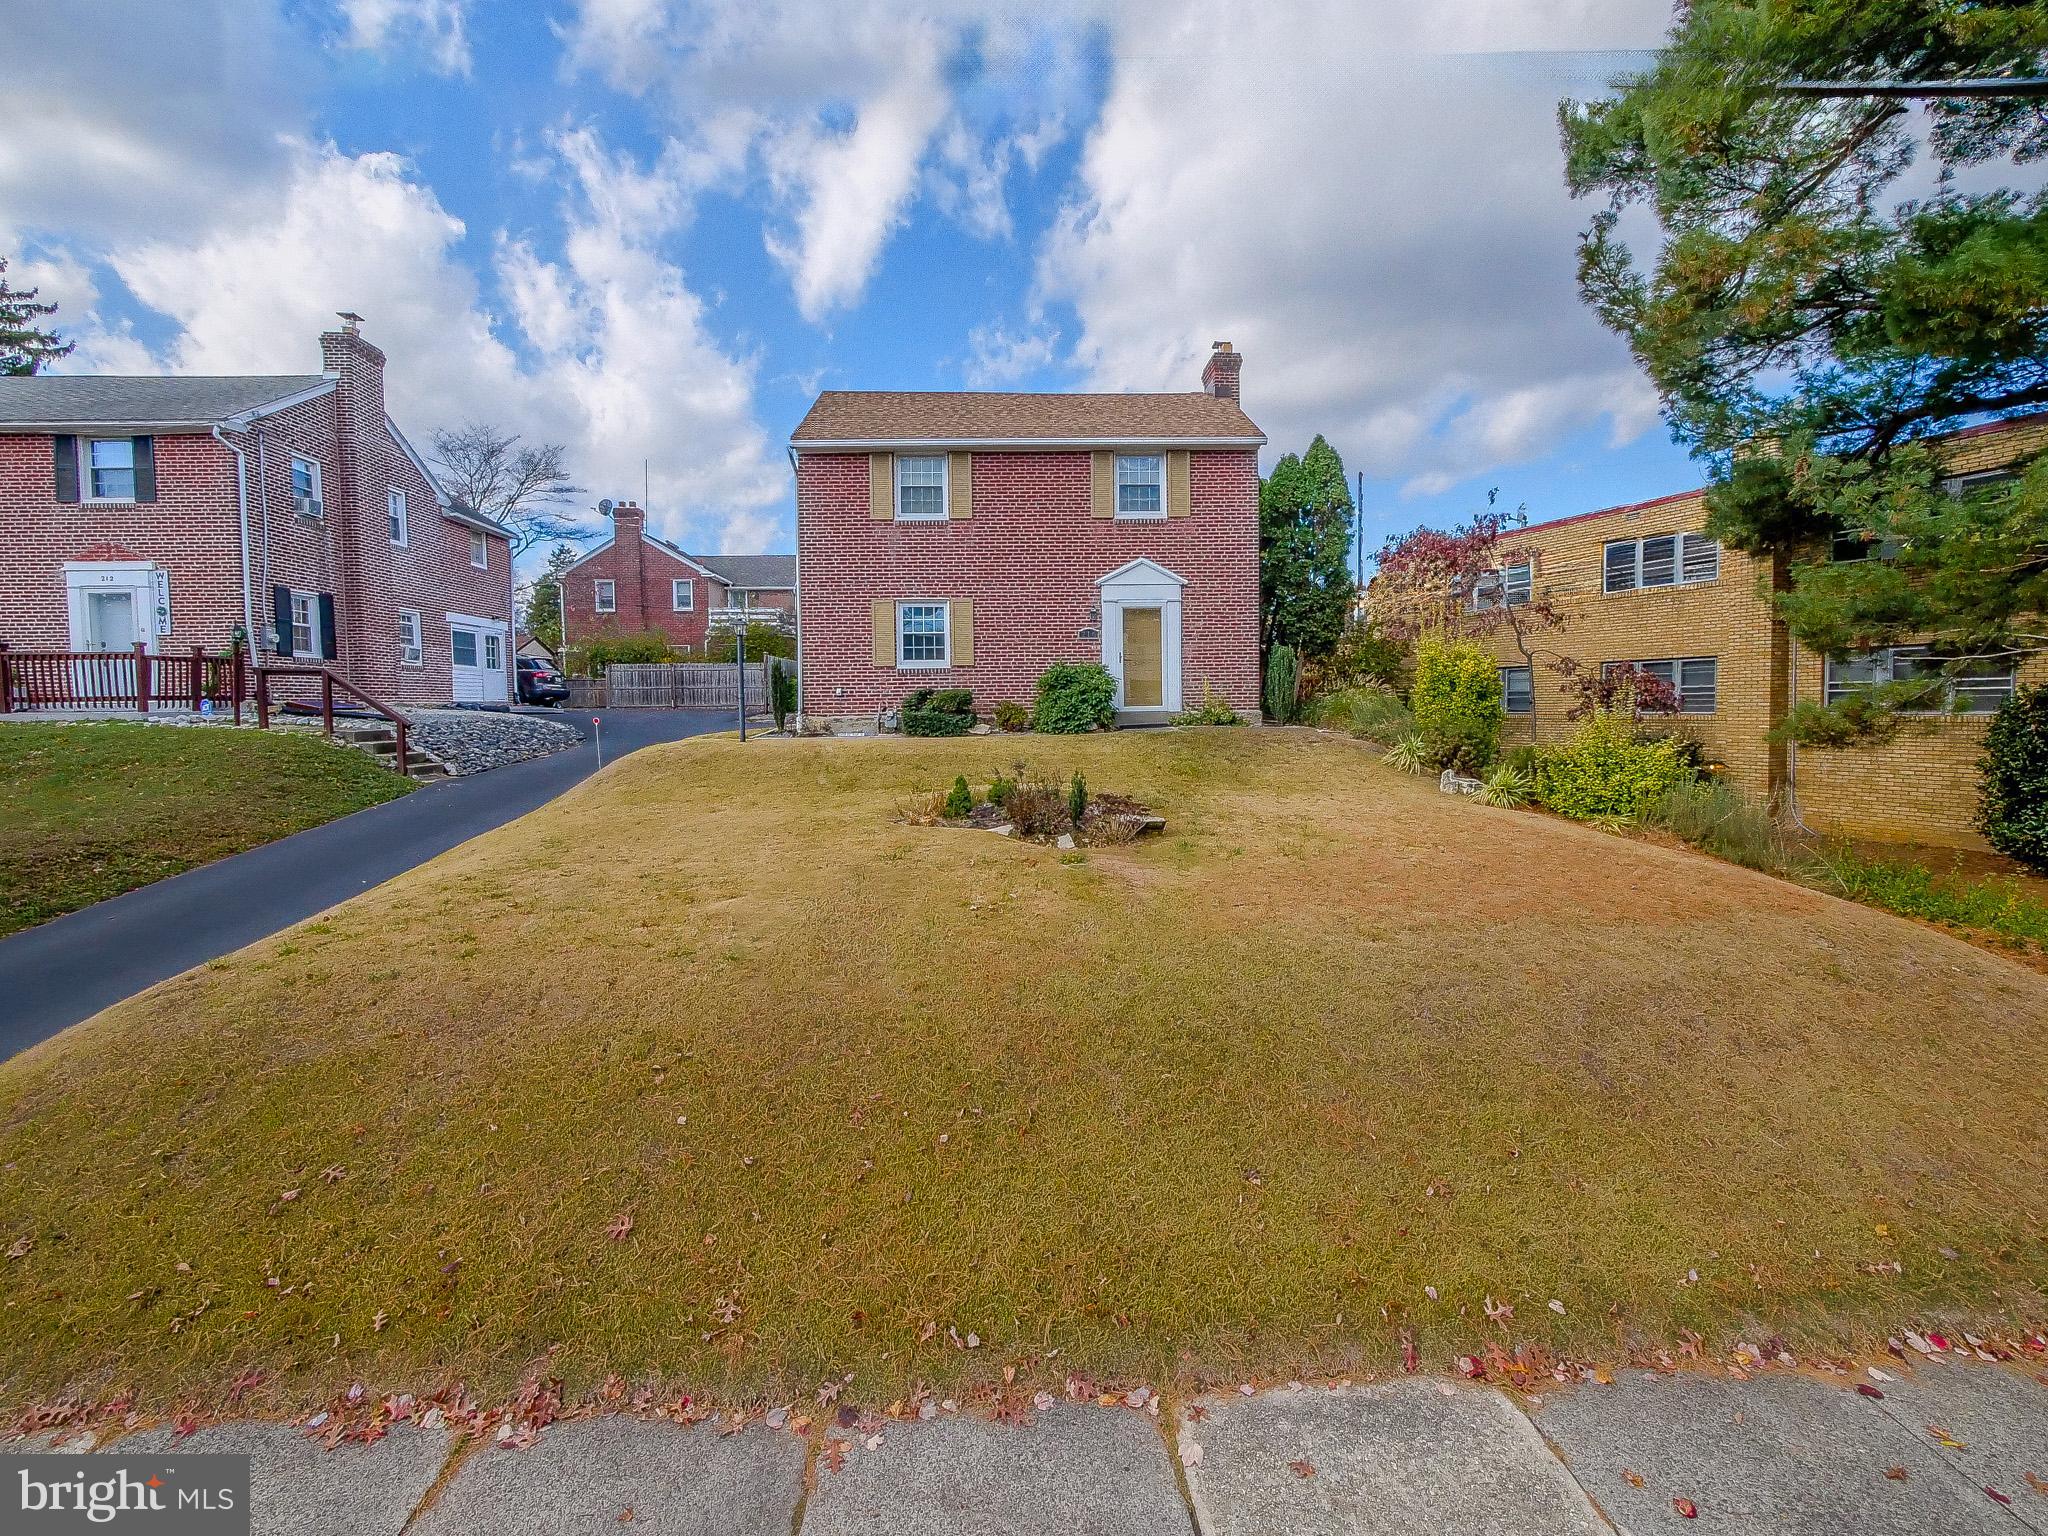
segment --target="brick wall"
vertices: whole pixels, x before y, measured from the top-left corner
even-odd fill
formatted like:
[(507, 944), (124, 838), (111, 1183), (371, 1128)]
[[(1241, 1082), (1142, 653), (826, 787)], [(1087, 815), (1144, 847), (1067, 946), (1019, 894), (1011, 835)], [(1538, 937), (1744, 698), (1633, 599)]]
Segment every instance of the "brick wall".
[[(383, 404), (382, 353), (352, 332), (323, 336), (323, 360), (339, 377), (338, 389), (222, 435), (244, 455), (249, 508), (252, 647), (270, 660), (274, 586), (330, 595), (336, 602), (337, 673), (380, 696), (405, 703), (445, 703), (451, 698), (449, 612), (508, 622), (512, 615), (510, 549), (503, 537), (487, 536), (487, 569), (472, 566), (469, 529), (443, 516), (429, 483), (387, 430)], [(173, 628), (158, 649), (224, 648), (244, 620), (235, 454), (208, 433), (155, 436), (157, 502), (141, 504), (57, 503), (50, 436), (0, 435), (0, 638), (20, 649), (65, 649), (71, 644), (63, 563), (82, 560), (150, 561), (169, 572)], [(319, 465), (324, 516), (312, 519), (292, 510), (291, 457), (296, 454)], [(421, 613), (422, 664), (401, 667), (397, 617), (402, 607)], [(409, 514), (408, 545), (396, 548), (389, 537), (388, 490), (405, 490)]]
[[(615, 511), (612, 543), (593, 552), (567, 575), (564, 594), (569, 645), (582, 644), (596, 636), (660, 632), (678, 649), (701, 652), (705, 643), (711, 608), (725, 604), (726, 588), (644, 536), (644, 511), (630, 502)], [(608, 579), (614, 583), (616, 610), (610, 614), (596, 612), (595, 582)], [(688, 581), (692, 606), (686, 611), (675, 611), (673, 582)]]
[[(866, 453), (805, 453), (798, 462), (798, 537), (803, 707), (813, 717), (868, 716), (919, 687), (968, 687), (984, 710), (1003, 698), (1030, 704), (1038, 675), (1054, 661), (1101, 661), (1100, 624), (1098, 578), (1138, 557), (1151, 558), (1183, 578), (1181, 687), (1186, 704), (1200, 703), (1205, 683), (1243, 713), (1259, 709), (1257, 467), (1251, 450), (1194, 451), (1191, 461), (1191, 516), (1155, 521), (1100, 520), (1091, 514), (1091, 456), (1085, 451), (989, 451), (972, 455), (972, 516), (932, 524), (873, 520), (868, 510), (870, 463)], [(873, 662), (872, 602), (918, 598), (973, 601), (974, 665), (905, 672)]]

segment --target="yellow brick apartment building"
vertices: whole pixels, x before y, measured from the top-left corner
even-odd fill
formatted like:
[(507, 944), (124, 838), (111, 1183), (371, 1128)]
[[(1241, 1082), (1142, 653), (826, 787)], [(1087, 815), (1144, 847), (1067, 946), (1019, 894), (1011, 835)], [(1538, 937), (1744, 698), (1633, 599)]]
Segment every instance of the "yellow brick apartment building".
[[(1536, 633), (1537, 665), (1526, 667), (1505, 630), (1495, 637), (1510, 714), (1506, 741), (1553, 742), (1568, 734), (1571, 699), (1552, 663), (1567, 656), (1587, 667), (1633, 662), (1670, 683), (1682, 699), (1680, 721), (1746, 794), (1788, 808), (1816, 832), (1978, 849), (1987, 846), (1973, 827), (1983, 735), (1991, 715), (2016, 685), (2048, 681), (2048, 657), (2034, 655), (2018, 668), (1977, 667), (1950, 688), (1960, 711), (1914, 716), (1895, 740), (1883, 745), (1833, 751), (1774, 744), (1767, 735), (1799, 700), (1839, 698), (1848, 690), (1934, 665), (1914, 646), (1831, 660), (1794, 645), (1773, 612), (1769, 594), (1785, 577), (1769, 561), (1723, 548), (1704, 534), (1705, 495), (1694, 491), (1535, 524), (1513, 536), (1535, 559), (1502, 575), (1507, 600), (1549, 600), (1564, 620), (1563, 628)], [(1956, 492), (2006, 476), (2048, 446), (2048, 412), (1955, 433), (1942, 446)], [(1871, 551), (1849, 539), (1833, 551), (1839, 558), (1869, 558)]]

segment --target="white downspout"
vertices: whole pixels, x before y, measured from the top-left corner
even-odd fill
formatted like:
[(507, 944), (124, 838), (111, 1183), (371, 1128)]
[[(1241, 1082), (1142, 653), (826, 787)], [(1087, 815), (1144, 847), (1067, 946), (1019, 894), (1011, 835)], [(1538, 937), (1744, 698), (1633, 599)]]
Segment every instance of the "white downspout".
[(246, 458), (242, 450), (229, 442), (222, 434), (220, 425), (216, 424), (211, 430), (211, 435), (234, 455), (236, 462), (241, 574), (244, 617), (244, 633), (253, 659), (259, 648), (253, 614), (253, 591), (251, 583), (251, 548), (247, 496)]
[(796, 534), (796, 570), (793, 589), (794, 619), (796, 626), (796, 660), (798, 671), (798, 693), (795, 724), (800, 737), (804, 728), (804, 707), (805, 673), (803, 663), (803, 637), (802, 628), (800, 492), (800, 474), (797, 456), (793, 449), (786, 450), (792, 468)]

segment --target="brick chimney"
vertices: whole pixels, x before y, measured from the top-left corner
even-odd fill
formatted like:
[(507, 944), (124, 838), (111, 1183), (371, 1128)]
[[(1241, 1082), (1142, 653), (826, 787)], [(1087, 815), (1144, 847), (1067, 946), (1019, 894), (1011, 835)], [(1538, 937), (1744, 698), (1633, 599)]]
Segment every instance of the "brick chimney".
[(355, 596), (378, 590), (373, 572), (366, 568), (367, 551), (378, 546), (368, 531), (373, 516), (380, 531), (385, 521), (382, 465), (386, 457), (386, 413), (383, 376), (385, 354), (361, 335), (362, 316), (341, 311), (341, 327), (320, 336), (323, 370), (335, 378), (334, 409), (336, 428), (336, 461), (322, 482), (323, 536), (330, 540), (340, 569), (336, 572), (337, 625), (341, 636), (343, 671), (354, 679), (369, 677), (362, 669), (368, 658), (363, 641), (365, 629), (376, 616), (355, 610)]
[(1203, 370), (1202, 385), (1205, 392), (1217, 398), (1235, 402), (1239, 400), (1239, 376), (1242, 360), (1229, 341), (1223, 340), (1212, 343), (1212, 352)]
[(615, 587), (617, 610), (611, 619), (623, 631), (639, 631), (649, 627), (644, 568), (644, 511), (635, 501), (628, 500), (617, 503), (613, 509), (614, 535), (612, 569), (616, 572)]

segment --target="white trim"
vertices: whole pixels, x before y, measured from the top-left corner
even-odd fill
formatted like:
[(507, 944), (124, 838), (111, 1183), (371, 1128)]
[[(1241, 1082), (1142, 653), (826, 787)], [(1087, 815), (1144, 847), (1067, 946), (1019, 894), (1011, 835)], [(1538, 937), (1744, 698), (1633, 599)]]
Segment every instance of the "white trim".
[[(1112, 585), (1136, 585), (1143, 584), (1166, 585), (1178, 589), (1186, 586), (1186, 579), (1147, 557), (1140, 557), (1127, 562), (1097, 579), (1096, 585), (1102, 589)], [(1172, 595), (1177, 599), (1177, 590)]]
[[(612, 578), (593, 578), (592, 610), (593, 614), (606, 614), (617, 613), (616, 579)], [(610, 589), (608, 593), (601, 592), (600, 589)], [(600, 601), (608, 596), (609, 601)]]
[[(322, 466), (316, 458), (288, 450), (287, 467), (287, 488), (294, 515), (325, 518)], [(318, 512), (300, 512), (297, 505), (299, 498), (296, 483), (295, 467), (300, 464), (306, 464), (312, 471), (311, 478), (312, 493), (309, 499), (322, 509)]]
[(1187, 580), (1152, 559), (1141, 557), (1125, 563), (1096, 581), (1101, 593), (1101, 662), (1116, 681), (1115, 709), (1125, 711), (1123, 672), (1123, 617), (1125, 608), (1158, 608), (1161, 612), (1162, 698), (1159, 706), (1140, 706), (1148, 712), (1178, 713), (1183, 707), (1182, 668), (1182, 599)]
[[(74, 445), (77, 462), (80, 503), (96, 505), (137, 505), (138, 484), (134, 450), (134, 435), (103, 433), (77, 436)], [(93, 489), (92, 445), (97, 442), (126, 443), (129, 447), (130, 461), (127, 470), (131, 478), (131, 490), (126, 496), (99, 496)]]
[(508, 622), (502, 619), (451, 612), (446, 613), (446, 621), (451, 625), (462, 625), (466, 627), (487, 629), (492, 628), (504, 629)]
[(489, 535), (483, 530), (471, 525), (468, 529), (469, 539), (469, 564), (472, 569), (489, 570)]
[(84, 627), (84, 611), (79, 594), (95, 591), (125, 591), (131, 593), (138, 632), (137, 637), (152, 654), (157, 648), (157, 638), (150, 617), (153, 577), (159, 566), (150, 561), (69, 561), (62, 564), (71, 650), (80, 651), (87, 649)]
[(1268, 438), (1262, 433), (1251, 436), (1189, 437), (1115, 437), (1099, 436), (1060, 438), (1042, 437), (1008, 438), (975, 437), (941, 438), (790, 439), (789, 446), (792, 452), (899, 451), (981, 449), (1034, 449), (1063, 450), (1102, 448), (1139, 451), (1146, 449), (1235, 448), (1264, 446)]
[(409, 548), (409, 497), (403, 487), (388, 487), (387, 492), (387, 515), (389, 519), (395, 507), (396, 531), (389, 540), (393, 548)]
[[(410, 608), (398, 608), (399, 665), (406, 668), (417, 668), (424, 666), (424, 639), (423, 616), (421, 610)], [(408, 648), (405, 621), (411, 619), (411, 643)], [(410, 660), (407, 655), (409, 648), (411, 652)]]
[[(950, 599), (917, 599), (913, 600), (898, 600), (895, 605), (895, 666), (898, 671), (944, 670), (952, 665), (951, 628), (952, 606)], [(904, 658), (904, 612), (905, 608), (938, 608), (944, 617), (940, 633), (945, 647), (942, 658), (911, 661)]]
[[(1118, 452), (1112, 456), (1112, 510), (1114, 520), (1133, 522), (1165, 521), (1170, 516), (1169, 499), (1169, 459), (1165, 452), (1146, 453)], [(1124, 462), (1141, 458), (1157, 460), (1159, 468), (1158, 482), (1159, 507), (1155, 510), (1127, 511), (1122, 506), (1121, 492), (1125, 483), (1121, 477), (1121, 467)]]
[[(950, 520), (950, 456), (943, 454), (899, 454), (892, 455), (892, 514), (897, 522), (936, 523)], [(903, 495), (904, 488), (903, 467), (910, 460), (937, 462), (940, 467), (939, 489), (941, 494), (939, 511), (935, 512), (905, 513)]]
[(334, 391), (339, 381), (330, 375), (320, 383), (297, 392), (268, 401), (221, 420), (218, 424), (232, 430), (245, 430), (257, 420), (321, 397)]
[(695, 581), (691, 578), (671, 578), (671, 591), (672, 613), (694, 613), (696, 609), (694, 598)]
[[(391, 418), (387, 415), (384, 422), (387, 432), (422, 476), (444, 513), (457, 516), (457, 520), (463, 520), (454, 510), (452, 499), (427, 464)], [(502, 533), (502, 527), (493, 524)]]

